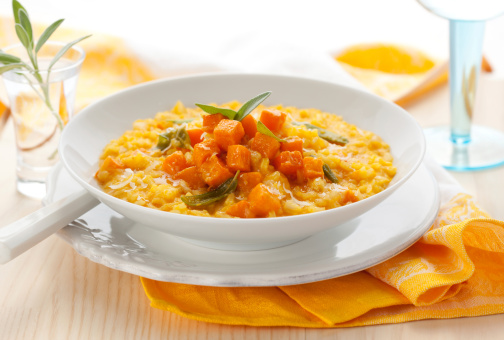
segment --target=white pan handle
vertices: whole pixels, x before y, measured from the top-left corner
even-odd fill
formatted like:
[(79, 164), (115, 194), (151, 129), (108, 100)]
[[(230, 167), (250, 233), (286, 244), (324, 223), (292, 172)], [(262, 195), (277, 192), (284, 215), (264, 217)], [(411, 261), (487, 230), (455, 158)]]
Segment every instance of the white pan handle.
[(4, 227), (0, 227), (0, 264), (6, 263), (26, 251), (57, 231), (64, 227), (77, 218), (97, 205), (100, 202), (85, 190), (80, 191), (48, 205), (19, 220), (12, 223)]

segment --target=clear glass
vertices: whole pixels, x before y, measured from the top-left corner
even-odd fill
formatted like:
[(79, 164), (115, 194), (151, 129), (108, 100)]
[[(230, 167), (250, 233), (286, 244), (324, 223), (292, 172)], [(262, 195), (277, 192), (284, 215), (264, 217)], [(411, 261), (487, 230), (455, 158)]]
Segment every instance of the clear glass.
[[(14, 70), (4, 73), (2, 77), (4, 82), (15, 130), (17, 153), (17, 166), (16, 170), (18, 191), (27, 196), (41, 198), (45, 196), (45, 181), (51, 167), (57, 163), (58, 159), (57, 147), (62, 128), (73, 115), (78, 75), (85, 55), (82, 49), (74, 46), (55, 64), (48, 75), (46, 68), (55, 55), (66, 44), (57, 42), (47, 42), (38, 54), (40, 75), (48, 84), (47, 88), (41, 87), (32, 74), (27, 71)], [(18, 56), (24, 60), (28, 60), (24, 47), (19, 44), (4, 48), (4, 52)]]
[(425, 130), (428, 152), (442, 165), (451, 170), (466, 171), (490, 168), (504, 164), (504, 133), (485, 127), (471, 125), (474, 114), (474, 103), (480, 70), (485, 24), (485, 20), (501, 15), (504, 11), (504, 0), (418, 0), (424, 7), (435, 14), (448, 19), (450, 23), (450, 101), (451, 119), (450, 126), (430, 128)]

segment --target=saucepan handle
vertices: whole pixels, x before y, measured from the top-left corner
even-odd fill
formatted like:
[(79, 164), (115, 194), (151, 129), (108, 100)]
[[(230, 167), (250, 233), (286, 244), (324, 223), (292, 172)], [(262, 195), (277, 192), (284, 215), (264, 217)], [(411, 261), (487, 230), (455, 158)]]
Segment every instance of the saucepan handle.
[(81, 190), (46, 206), (21, 219), (14, 222), (4, 227), (0, 227), (0, 264), (6, 263), (24, 252), (67, 225), (74, 220), (97, 205), (100, 202), (85, 190)]

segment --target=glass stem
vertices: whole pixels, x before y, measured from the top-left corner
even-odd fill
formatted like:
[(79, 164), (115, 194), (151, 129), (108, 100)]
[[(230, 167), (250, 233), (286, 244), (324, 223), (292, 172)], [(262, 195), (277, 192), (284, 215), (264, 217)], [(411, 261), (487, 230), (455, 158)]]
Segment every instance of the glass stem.
[(451, 138), (452, 142), (459, 145), (469, 143), (471, 139), (471, 123), (473, 115), (474, 103), (481, 64), (485, 21), (464, 21), (450, 20), (450, 98), (451, 120)]

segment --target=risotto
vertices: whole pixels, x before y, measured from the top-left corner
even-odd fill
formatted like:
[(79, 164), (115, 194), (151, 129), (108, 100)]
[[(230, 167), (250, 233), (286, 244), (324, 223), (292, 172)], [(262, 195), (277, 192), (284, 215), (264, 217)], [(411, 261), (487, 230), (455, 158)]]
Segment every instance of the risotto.
[(378, 193), (386, 188), (396, 173), (389, 147), (380, 137), (346, 122), (339, 116), (313, 108), (305, 109), (281, 105), (266, 107), (260, 104), (270, 93), (264, 93), (244, 104), (235, 101), (220, 105), (200, 105), (191, 109), (179, 101), (170, 111), (157, 113), (154, 118), (135, 121), (132, 128), (104, 148), (95, 178), (106, 193), (132, 203), (169, 212), (199, 216), (229, 218), (277, 217), (311, 213), (335, 208), (356, 202)]

